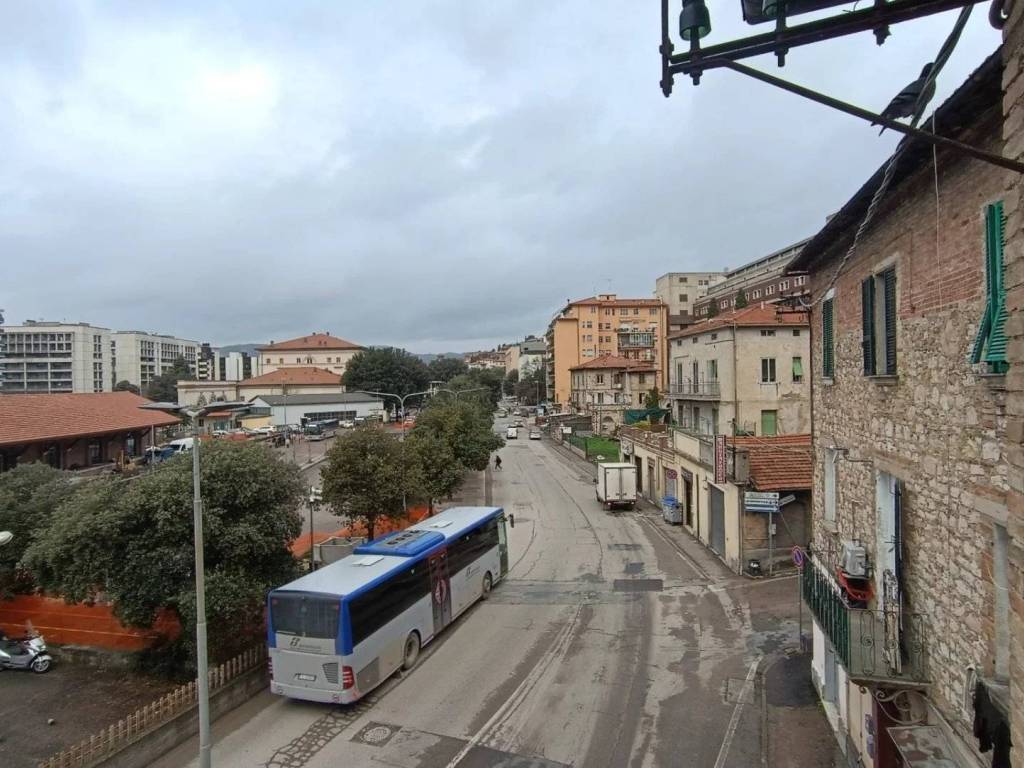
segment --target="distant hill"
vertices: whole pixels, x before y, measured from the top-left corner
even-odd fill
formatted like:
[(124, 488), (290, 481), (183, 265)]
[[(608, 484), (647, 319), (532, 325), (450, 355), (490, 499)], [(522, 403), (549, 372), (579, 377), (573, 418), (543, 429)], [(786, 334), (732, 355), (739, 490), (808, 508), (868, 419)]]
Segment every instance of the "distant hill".
[(435, 359), (442, 357), (451, 357), (461, 359), (464, 357), (464, 353), (445, 352), (447, 353), (413, 353), (418, 357), (426, 364), (430, 364)]

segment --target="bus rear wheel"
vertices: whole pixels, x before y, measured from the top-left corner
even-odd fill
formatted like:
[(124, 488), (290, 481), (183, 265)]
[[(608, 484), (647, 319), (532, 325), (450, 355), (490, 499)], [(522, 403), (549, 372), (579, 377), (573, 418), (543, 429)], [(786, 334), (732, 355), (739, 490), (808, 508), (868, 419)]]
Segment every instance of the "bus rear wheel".
[(418, 659), (421, 647), (419, 634), (414, 631), (409, 634), (404, 644), (402, 669), (407, 671), (414, 667)]
[(483, 578), (481, 598), (482, 600), (486, 600), (489, 598), (493, 584), (492, 574), (488, 571)]

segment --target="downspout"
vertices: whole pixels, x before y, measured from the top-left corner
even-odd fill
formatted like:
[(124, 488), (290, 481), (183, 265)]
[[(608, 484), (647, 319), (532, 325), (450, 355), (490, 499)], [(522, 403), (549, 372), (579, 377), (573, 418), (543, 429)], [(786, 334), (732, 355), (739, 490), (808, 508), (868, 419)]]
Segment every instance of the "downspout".
[(733, 332), (733, 379), (734, 383), (733, 402), (734, 411), (733, 426), (733, 436), (737, 435), (737, 429), (739, 412), (738, 393), (738, 379), (737, 356), (738, 339), (736, 322), (734, 317), (732, 328)]

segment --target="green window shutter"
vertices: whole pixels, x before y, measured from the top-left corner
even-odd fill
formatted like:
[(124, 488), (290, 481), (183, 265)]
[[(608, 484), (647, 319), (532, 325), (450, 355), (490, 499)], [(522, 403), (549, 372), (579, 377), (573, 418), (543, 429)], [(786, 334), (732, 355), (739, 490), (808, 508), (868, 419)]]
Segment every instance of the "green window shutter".
[(897, 311), (896, 272), (895, 268), (891, 268), (882, 273), (884, 288), (885, 347), (885, 374), (890, 375), (897, 375)]
[(1005, 324), (1007, 316), (1005, 282), (1005, 267), (1003, 255), (1005, 232), (1005, 222), (1003, 216), (1003, 206), (1001, 201), (986, 207), (986, 216), (987, 284), (989, 288), (989, 298), (988, 303), (991, 308), (991, 322), (987, 347), (984, 357), (985, 362), (990, 364), (994, 372), (1006, 372), (1007, 366)]
[(870, 276), (862, 282), (862, 339), (863, 373), (867, 376), (875, 375), (876, 367), (874, 350), (875, 346), (874, 317), (875, 310), (874, 297), (874, 276)]
[(827, 378), (832, 378), (834, 374), (834, 299), (829, 298), (822, 303), (822, 375)]

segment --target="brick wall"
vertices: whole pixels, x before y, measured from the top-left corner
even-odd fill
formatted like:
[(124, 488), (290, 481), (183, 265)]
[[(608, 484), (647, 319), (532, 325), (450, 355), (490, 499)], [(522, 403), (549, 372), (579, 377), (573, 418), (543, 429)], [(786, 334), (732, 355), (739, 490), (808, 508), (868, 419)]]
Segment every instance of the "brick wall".
[[(1021, 444), (1024, 437), (1024, 212), (1020, 207), (1021, 188), (1024, 182), (1019, 175), (1014, 174), (1007, 177), (1004, 211), (1007, 216), (1005, 258), (1008, 308), (1007, 334), (1010, 369), (1007, 375), (1007, 461), (1009, 466), (1008, 531), (1010, 537), (1009, 558), (1010, 605), (1012, 618), (1010, 671), (1011, 729), (1015, 743), (1012, 759), (1013, 765), (1024, 765), (1024, 448)], [(1004, 154), (1018, 160), (1024, 158), (1024, 3), (1016, 2), (1009, 20), (1004, 29), (1003, 55), (1004, 73), (1003, 128)]]
[[(1004, 196), (1004, 177), (987, 165), (939, 153), (939, 205), (937, 210), (931, 164), (894, 188), (835, 286), (835, 374), (833, 384), (821, 380), (821, 305), (813, 310), (815, 483), (813, 541), (819, 553), (835, 552), (841, 540), (861, 539), (874, 560), (877, 542), (875, 473), (882, 470), (904, 480), (904, 597), (907, 611), (926, 614), (924, 632), (931, 681), (929, 696), (944, 715), (969, 742), (970, 718), (963, 705), (968, 665), (991, 674), (995, 651), (992, 621), (995, 602), (990, 569), (983, 568), (993, 542), (993, 521), (1004, 519), (1010, 471), (1005, 460), (1006, 396), (1002, 380), (979, 376), (967, 360), (984, 308), (984, 205)], [(861, 340), (861, 280), (893, 259), (898, 274), (897, 380), (870, 379), (863, 376)], [(823, 525), (823, 478), (826, 447), (848, 448), (850, 457), (837, 463), (836, 531)], [(982, 132), (969, 140), (999, 151), (999, 111), (978, 117)], [(838, 245), (830, 261), (814, 270), (810, 287), (815, 298), (826, 289), (846, 245)]]

